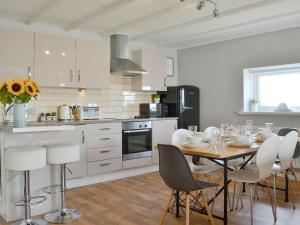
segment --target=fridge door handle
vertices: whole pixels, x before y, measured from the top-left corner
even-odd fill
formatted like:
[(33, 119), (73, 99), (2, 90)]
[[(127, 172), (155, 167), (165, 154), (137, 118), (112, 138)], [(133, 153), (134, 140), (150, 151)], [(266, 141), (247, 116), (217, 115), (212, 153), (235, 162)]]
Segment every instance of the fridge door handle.
[(184, 106), (183, 107), (182, 106), (183, 110), (189, 110), (194, 109), (194, 107), (190, 107)]

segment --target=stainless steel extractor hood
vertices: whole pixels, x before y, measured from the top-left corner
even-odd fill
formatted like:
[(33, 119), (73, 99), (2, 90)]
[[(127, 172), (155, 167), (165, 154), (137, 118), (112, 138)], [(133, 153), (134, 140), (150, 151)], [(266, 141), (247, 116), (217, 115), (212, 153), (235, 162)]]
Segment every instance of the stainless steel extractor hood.
[(129, 60), (128, 38), (128, 36), (124, 35), (115, 34), (110, 36), (110, 42), (111, 57), (110, 66), (110, 70), (111, 74), (133, 75), (140, 75), (148, 73), (138, 65)]

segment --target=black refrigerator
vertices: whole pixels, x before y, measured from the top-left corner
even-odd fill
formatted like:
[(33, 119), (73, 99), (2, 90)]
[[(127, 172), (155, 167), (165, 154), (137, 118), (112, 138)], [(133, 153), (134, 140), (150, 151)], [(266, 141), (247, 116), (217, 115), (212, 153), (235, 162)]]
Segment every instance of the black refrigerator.
[(196, 125), (200, 130), (200, 105), (199, 107), (200, 101), (200, 92), (198, 87), (187, 85), (178, 86), (168, 87), (166, 95), (163, 100), (166, 105), (167, 103), (168, 111), (168, 116), (173, 117), (178, 117), (178, 128), (182, 128), (187, 129), (189, 125)]

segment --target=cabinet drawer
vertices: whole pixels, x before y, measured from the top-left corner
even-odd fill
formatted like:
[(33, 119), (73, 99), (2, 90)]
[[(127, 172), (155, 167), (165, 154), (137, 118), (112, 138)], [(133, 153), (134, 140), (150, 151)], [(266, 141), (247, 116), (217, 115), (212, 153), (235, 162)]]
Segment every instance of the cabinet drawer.
[(122, 168), (122, 158), (118, 158), (116, 159), (112, 159), (88, 163), (88, 175), (91, 176), (99, 174), (101, 174), (123, 169)]
[(109, 134), (111, 135), (106, 135), (88, 136), (87, 138), (87, 142), (88, 148), (108, 147), (114, 146), (118, 146), (122, 145), (122, 138), (121, 134)]
[(91, 124), (87, 125), (86, 129), (86, 133), (88, 136), (99, 135), (114, 134), (118, 134), (122, 132), (122, 127), (121, 123), (104, 123), (100, 124)]
[(121, 158), (122, 156), (122, 147), (120, 146), (114, 146), (112, 147), (96, 148), (88, 149), (88, 161), (90, 162), (94, 162), (94, 161), (110, 159), (117, 158)]

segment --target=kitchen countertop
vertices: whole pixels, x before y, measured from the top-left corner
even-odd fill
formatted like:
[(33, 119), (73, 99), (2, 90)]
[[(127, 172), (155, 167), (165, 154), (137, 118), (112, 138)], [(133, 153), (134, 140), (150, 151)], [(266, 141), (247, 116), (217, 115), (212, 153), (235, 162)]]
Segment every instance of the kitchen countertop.
[(75, 126), (82, 125), (95, 124), (104, 123), (123, 122), (142, 121), (146, 121), (173, 120), (178, 118), (176, 117), (162, 117), (160, 118), (141, 118), (137, 119), (131, 118), (104, 118), (97, 120), (72, 121), (58, 121), (36, 122), (27, 122), (27, 124), (25, 128), (14, 128), (11, 126), (0, 126), (0, 131), (2, 131), (12, 133), (17, 133), (36, 132), (57, 131), (70, 130), (75, 129)]

